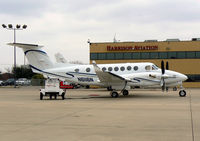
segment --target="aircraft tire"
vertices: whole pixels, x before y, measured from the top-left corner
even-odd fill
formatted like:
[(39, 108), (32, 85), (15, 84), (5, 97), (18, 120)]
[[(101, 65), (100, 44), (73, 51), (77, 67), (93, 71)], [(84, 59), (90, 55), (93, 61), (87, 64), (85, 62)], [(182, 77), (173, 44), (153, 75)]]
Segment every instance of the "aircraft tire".
[(111, 94), (112, 99), (113, 98), (117, 98), (119, 95), (116, 91), (112, 91)]
[(173, 91), (177, 91), (177, 87), (175, 87), (174, 86)]
[(112, 91), (112, 87), (110, 86), (108, 87), (107, 88), (108, 91)]
[(123, 90), (122, 92), (124, 96), (125, 96), (129, 95), (129, 91), (127, 90)]
[(44, 94), (40, 93), (40, 100), (43, 100), (43, 95)]
[(61, 96), (63, 101), (65, 98), (65, 93), (61, 93), (63, 94)]
[(180, 98), (181, 97), (185, 97), (186, 95), (186, 91), (184, 90), (180, 90), (179, 93)]

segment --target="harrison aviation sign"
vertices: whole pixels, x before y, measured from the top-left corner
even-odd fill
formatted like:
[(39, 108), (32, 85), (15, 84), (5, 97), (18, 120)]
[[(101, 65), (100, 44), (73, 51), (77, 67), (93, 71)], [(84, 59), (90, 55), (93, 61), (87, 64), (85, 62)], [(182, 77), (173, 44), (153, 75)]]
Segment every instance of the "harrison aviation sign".
[(139, 50), (158, 50), (158, 46), (157, 45), (151, 46), (140, 46), (134, 45), (136, 46), (107, 46), (107, 51), (124, 51)]

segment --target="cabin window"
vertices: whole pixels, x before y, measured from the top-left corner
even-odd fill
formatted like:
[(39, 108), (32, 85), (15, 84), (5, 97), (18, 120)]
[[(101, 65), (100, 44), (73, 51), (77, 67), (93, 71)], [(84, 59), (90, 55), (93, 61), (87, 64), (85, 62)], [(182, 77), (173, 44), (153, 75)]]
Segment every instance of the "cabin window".
[(120, 67), (120, 70), (123, 71), (125, 70), (125, 67)]
[(138, 70), (138, 66), (134, 66), (133, 70), (134, 69), (136, 72)]
[(104, 67), (103, 66), (102, 71), (106, 71), (106, 68)]
[(147, 66), (145, 66), (145, 70), (151, 70), (151, 66), (149, 65)]
[(112, 67), (109, 67), (108, 70), (111, 71), (112, 71)]
[(75, 69), (75, 72), (79, 72), (79, 69)]
[(90, 68), (86, 68), (86, 72), (90, 72), (91, 69)]
[(117, 67), (115, 67), (114, 70), (117, 71), (120, 69)]
[(131, 66), (128, 66), (127, 69), (129, 72), (131, 70)]

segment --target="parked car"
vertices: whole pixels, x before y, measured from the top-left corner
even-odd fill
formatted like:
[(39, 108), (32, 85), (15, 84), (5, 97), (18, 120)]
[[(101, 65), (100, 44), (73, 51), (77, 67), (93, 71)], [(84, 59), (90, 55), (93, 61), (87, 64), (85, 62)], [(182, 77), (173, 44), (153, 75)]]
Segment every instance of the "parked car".
[(7, 79), (4, 83), (3, 81), (3, 85), (7, 86), (8, 85), (14, 85), (14, 80), (15, 82), (14, 78), (9, 78), (11, 79)]
[(0, 86), (4, 85), (3, 84), (3, 81), (1, 79), (0, 81)]
[(20, 78), (16, 81), (16, 85), (30, 85), (31, 82), (29, 82), (31, 81), (26, 78)]

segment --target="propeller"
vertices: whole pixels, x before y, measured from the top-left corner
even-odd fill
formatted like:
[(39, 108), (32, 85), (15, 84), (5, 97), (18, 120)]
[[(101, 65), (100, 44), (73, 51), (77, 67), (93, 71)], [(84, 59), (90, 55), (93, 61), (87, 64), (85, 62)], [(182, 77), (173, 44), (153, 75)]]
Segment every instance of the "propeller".
[[(169, 88), (166, 87), (164, 75), (165, 73), (165, 67), (163, 59), (161, 62), (161, 73), (162, 71), (160, 86), (161, 84), (162, 90), (163, 92), (166, 88), (166, 90)], [(169, 64), (170, 63), (166, 62), (166, 70), (170, 69), (169, 68)]]
[(162, 59), (161, 64), (162, 75), (165, 73), (164, 62)]
[(169, 64), (167, 60), (166, 65), (166, 70), (169, 70)]

